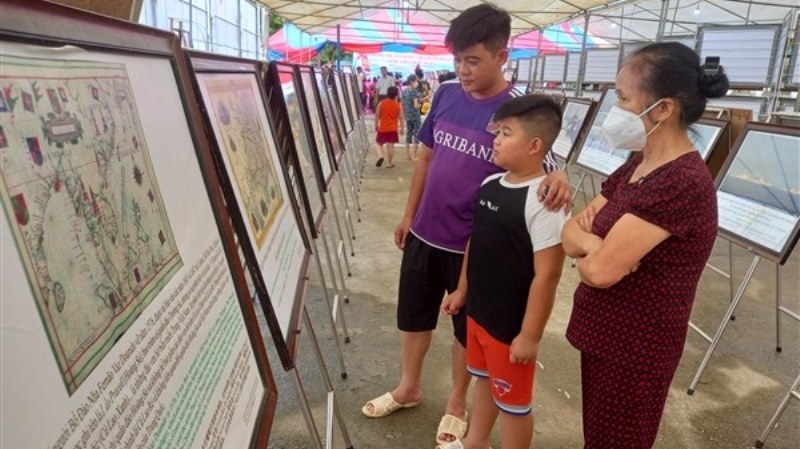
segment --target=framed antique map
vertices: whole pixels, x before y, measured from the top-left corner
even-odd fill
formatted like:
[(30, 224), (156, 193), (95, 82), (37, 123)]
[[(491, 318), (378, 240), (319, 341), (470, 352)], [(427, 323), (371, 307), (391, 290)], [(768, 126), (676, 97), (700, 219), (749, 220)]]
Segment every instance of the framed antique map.
[(306, 111), (314, 137), (315, 149), (319, 159), (322, 177), (321, 187), (327, 192), (335, 170), (329, 139), (330, 138), (322, 108), (322, 104), (317, 84), (315, 80), (313, 70), (310, 66), (299, 65), (296, 66), (302, 86), (300, 93), (302, 97), (301, 107), (305, 107)]
[(289, 178), (279, 152), (273, 125), (267, 113), (258, 76), (258, 62), (201, 53), (191, 52), (189, 57), (205, 114), (213, 134), (217, 158), (227, 176), (223, 179), (234, 195), (229, 202), (236, 203), (243, 228), (238, 230), (250, 246), (243, 249), (253, 277), (260, 278), (256, 286), (268, 324), (279, 327), (281, 338), (277, 343), (282, 361), (287, 368), (293, 366), (293, 357), (303, 300), (303, 292), (309, 258), (307, 237), (299, 221), (298, 204), (289, 187)]
[(726, 163), (717, 179), (717, 194), (720, 234), (725, 237), (762, 256), (781, 264), (786, 262), (800, 235), (800, 129), (757, 123), (748, 123), (737, 140)]
[(335, 107), (336, 101), (332, 92), (332, 88), (328, 85), (322, 72), (315, 68), (314, 73), (321, 99), (323, 115), (324, 115), (332, 150), (334, 164), (338, 172), (339, 164), (344, 153), (344, 144), (346, 137), (343, 121), (337, 107)]
[[(0, 366), (0, 447), (98, 447), (113, 440), (123, 447), (201, 447), (205, 441), (218, 441), (220, 448), (264, 447), (269, 437), (277, 391), (250, 299), (220, 186), (203, 133), (178, 41), (175, 35), (53, 4), (31, 0), (2, 0), (0, 21), (0, 163), (0, 295), (3, 299), (0, 329), (3, 362)], [(230, 424), (221, 425), (220, 416), (230, 417)]]

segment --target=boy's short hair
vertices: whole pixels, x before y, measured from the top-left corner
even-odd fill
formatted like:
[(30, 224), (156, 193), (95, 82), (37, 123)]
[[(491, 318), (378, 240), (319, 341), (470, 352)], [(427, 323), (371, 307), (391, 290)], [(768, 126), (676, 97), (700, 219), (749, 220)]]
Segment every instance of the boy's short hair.
[(507, 118), (515, 117), (521, 122), (525, 131), (531, 138), (538, 137), (542, 139), (549, 151), (561, 130), (562, 110), (559, 104), (548, 95), (535, 94), (512, 98), (502, 103), (495, 112), (492, 118), (493, 123)]
[(387, 97), (391, 99), (396, 99), (399, 93), (399, 89), (395, 86), (392, 86), (387, 89)]
[(445, 38), (445, 44), (451, 52), (460, 52), (474, 45), (482, 43), (488, 51), (494, 53), (507, 47), (510, 36), (511, 24), (511, 17), (506, 11), (490, 3), (483, 3), (467, 9), (453, 19)]

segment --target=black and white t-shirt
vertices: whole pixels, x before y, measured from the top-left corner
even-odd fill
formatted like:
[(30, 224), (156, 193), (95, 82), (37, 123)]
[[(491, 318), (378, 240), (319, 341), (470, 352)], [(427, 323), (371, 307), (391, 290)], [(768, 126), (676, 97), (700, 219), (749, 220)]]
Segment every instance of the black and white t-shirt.
[(468, 288), (467, 313), (494, 337), (509, 345), (520, 332), (527, 304), (529, 291), (535, 274), (533, 266), (534, 252), (560, 244), (562, 230), (567, 218), (563, 211), (549, 212), (538, 199), (536, 192), (544, 177), (543, 176), (515, 185), (507, 181), (504, 173), (488, 176), (480, 188), (474, 208), (474, 223), (470, 244), (467, 270)]

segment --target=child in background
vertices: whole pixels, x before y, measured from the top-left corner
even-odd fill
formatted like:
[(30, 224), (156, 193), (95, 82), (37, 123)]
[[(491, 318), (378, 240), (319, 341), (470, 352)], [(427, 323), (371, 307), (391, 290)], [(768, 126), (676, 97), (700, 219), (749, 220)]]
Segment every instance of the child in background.
[(499, 414), (501, 423), (501, 448), (506, 449), (529, 449), (533, 436), (532, 397), (539, 344), (552, 309), (565, 257), (560, 235), (567, 218), (563, 211), (549, 212), (537, 198), (537, 189), (545, 177), (543, 162), (561, 128), (561, 108), (549, 96), (533, 95), (509, 99), (496, 110), (492, 123), (497, 135), (494, 141), (494, 163), (507, 171), (489, 176), (480, 187), (474, 210), (474, 226), (465, 256), (458, 288), (444, 299), (441, 309), (444, 314), (455, 314), (466, 302), (467, 312), (467, 370), (477, 378), (468, 432), (464, 440), (440, 445), (439, 449), (457, 449), (488, 446), (492, 428)]
[(378, 157), (376, 163), (376, 167), (381, 167), (384, 161), (383, 145), (387, 146), (387, 168), (394, 167), (393, 161), (395, 144), (399, 142), (398, 129), (400, 129), (401, 135), (404, 131), (404, 124), (401, 105), (397, 99), (399, 91), (397, 87), (393, 86), (388, 88), (387, 93), (387, 98), (381, 101), (378, 105), (376, 111), (375, 127), (376, 131), (376, 146)]

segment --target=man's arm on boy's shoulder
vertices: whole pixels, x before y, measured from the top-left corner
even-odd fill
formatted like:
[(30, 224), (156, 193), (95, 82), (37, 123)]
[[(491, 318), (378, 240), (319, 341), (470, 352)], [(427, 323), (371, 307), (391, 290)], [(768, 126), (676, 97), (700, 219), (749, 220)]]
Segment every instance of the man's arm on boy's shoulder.
[(395, 243), (398, 248), (402, 250), (405, 248), (405, 244), (412, 220), (415, 215), (420, 202), (425, 187), (427, 172), (432, 156), (432, 151), (426, 144), (420, 144), (418, 152), (418, 158), (415, 164), (415, 168), (413, 173), (406, 206), (405, 212), (400, 222), (395, 229), (394, 233)]
[(572, 206), (572, 196), (573, 192), (565, 171), (559, 170), (558, 164), (551, 149), (545, 156), (543, 163), (543, 167), (547, 175), (537, 191), (537, 195), (539, 199), (549, 211), (556, 211), (562, 209), (569, 211)]
[(539, 344), (553, 307), (557, 286), (559, 282), (565, 258), (564, 251), (560, 243), (556, 245), (534, 252), (533, 262), (535, 275), (530, 287), (526, 309), (520, 334), (512, 341), (509, 355), (511, 363), (519, 363), (524, 364), (536, 362)]

